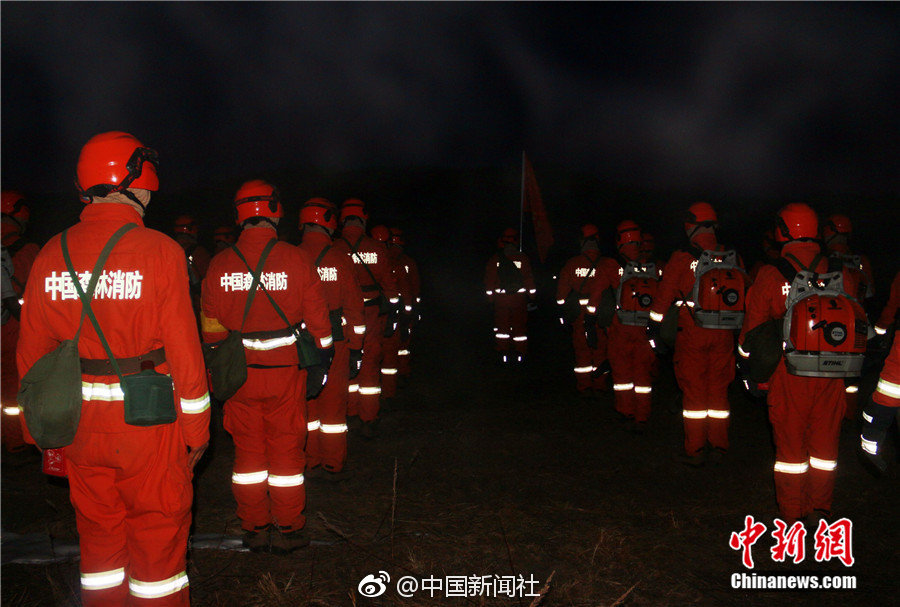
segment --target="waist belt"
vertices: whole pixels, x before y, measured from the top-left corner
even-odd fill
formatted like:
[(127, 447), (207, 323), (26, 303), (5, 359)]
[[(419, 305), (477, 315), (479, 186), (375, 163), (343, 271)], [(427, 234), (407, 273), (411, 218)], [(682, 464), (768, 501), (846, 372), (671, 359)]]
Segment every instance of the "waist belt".
[[(128, 358), (115, 358), (123, 375), (133, 374), (141, 371), (141, 366), (144, 361), (148, 361), (152, 362), (154, 367), (159, 365), (166, 361), (165, 349), (162, 347), (141, 355)], [(109, 359), (92, 359), (80, 358), (81, 370), (83, 374), (101, 376), (116, 375), (116, 371), (113, 368)]]
[(301, 322), (289, 328), (286, 327), (281, 329), (265, 331), (245, 332), (241, 333), (242, 338), (251, 339), (272, 339), (282, 337), (287, 337), (296, 334), (301, 328)]

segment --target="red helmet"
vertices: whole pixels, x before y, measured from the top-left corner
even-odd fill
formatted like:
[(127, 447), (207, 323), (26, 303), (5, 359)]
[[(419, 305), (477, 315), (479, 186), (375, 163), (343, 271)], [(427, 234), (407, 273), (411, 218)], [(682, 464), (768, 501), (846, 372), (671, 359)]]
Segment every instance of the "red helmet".
[(634, 244), (640, 247), (642, 241), (641, 230), (637, 223), (631, 220), (626, 220), (619, 223), (616, 227), (616, 244), (617, 250), (621, 250), (625, 245)]
[(236, 242), (236, 238), (234, 228), (230, 226), (222, 226), (215, 228), (213, 234), (214, 242), (220, 242), (228, 244), (233, 244)]
[(365, 209), (365, 205), (360, 199), (346, 199), (341, 207), (340, 219), (342, 224), (349, 217), (357, 217), (364, 222), (369, 218)]
[(146, 147), (136, 138), (130, 134), (118, 131), (112, 131), (93, 136), (82, 148), (77, 162), (76, 181), (83, 202), (89, 203), (94, 196), (105, 197), (112, 193), (132, 188), (157, 191), (159, 183), (157, 174), (158, 158), (156, 151)]
[(776, 241), (782, 243), (802, 239), (815, 239), (818, 234), (818, 220), (815, 211), (808, 205), (801, 203), (790, 203), (778, 211), (777, 218), (777, 226), (775, 235)]
[(822, 236), (827, 241), (838, 235), (849, 236), (852, 232), (852, 223), (848, 216), (841, 214), (831, 214), (822, 227)]
[(240, 224), (253, 217), (278, 218), (283, 217), (283, 210), (277, 188), (265, 181), (256, 179), (244, 183), (236, 193), (234, 201), (237, 217), (236, 223)]
[(711, 204), (704, 202), (698, 202), (693, 204), (688, 208), (684, 222), (686, 229), (688, 225), (715, 226), (717, 222), (717, 215)]
[(301, 230), (303, 225), (309, 223), (321, 226), (333, 231), (337, 229), (337, 210), (334, 204), (324, 198), (312, 198), (306, 202), (300, 211), (299, 223)]
[(194, 218), (188, 215), (182, 215), (175, 220), (173, 230), (177, 234), (188, 234), (196, 237), (199, 233), (199, 227)]
[(386, 226), (382, 225), (377, 225), (372, 228), (370, 233), (372, 238), (382, 243), (387, 243), (390, 239), (390, 230)]
[(391, 227), (390, 230), (390, 244), (397, 246), (405, 246), (405, 241), (402, 230), (397, 227)]
[(20, 192), (13, 190), (4, 190), (2, 193), (2, 215), (10, 216), (19, 222), (27, 221), (30, 216), (30, 211), (25, 198)]
[(519, 240), (518, 231), (513, 228), (506, 228), (503, 232), (499, 240), (499, 245), (502, 247), (508, 244), (518, 244)]
[(599, 235), (599, 230), (596, 225), (592, 224), (586, 224), (581, 227), (581, 237), (584, 241), (589, 238), (597, 238)]

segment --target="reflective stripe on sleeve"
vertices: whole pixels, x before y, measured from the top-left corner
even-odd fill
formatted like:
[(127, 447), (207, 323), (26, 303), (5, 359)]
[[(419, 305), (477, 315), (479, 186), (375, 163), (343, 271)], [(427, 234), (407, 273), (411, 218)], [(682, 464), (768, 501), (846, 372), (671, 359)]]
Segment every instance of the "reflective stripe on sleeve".
[(683, 410), (683, 417), (687, 419), (706, 419), (708, 415), (708, 411), (702, 410), (704, 411)]
[(301, 472), (300, 474), (287, 476), (271, 475), (268, 476), (268, 483), (270, 487), (280, 487), (284, 488), (289, 487), (296, 487), (304, 484), (304, 476)]
[(853, 394), (858, 393), (859, 389), (859, 385), (847, 385), (845, 388), (845, 393), (849, 394)]
[(157, 582), (145, 582), (129, 578), (129, 592), (134, 596), (147, 599), (153, 599), (168, 596), (188, 587), (189, 583), (187, 574), (183, 571), (169, 579)]
[(318, 339), (320, 344), (319, 349), (326, 349), (330, 347), (333, 343), (333, 338), (331, 334), (326, 337)]
[(359, 390), (359, 384), (357, 383), (352, 383), (348, 385), (348, 392), (352, 393), (354, 392), (358, 392)]
[(862, 414), (863, 419), (868, 423), (872, 423), (874, 419), (872, 416), (863, 411)]
[(195, 414), (205, 412), (210, 406), (210, 397), (208, 393), (199, 398), (193, 399), (180, 398), (180, 402), (182, 411), (187, 414)]
[(12, 416), (16, 416), (20, 414), (20, 408), (16, 406), (7, 406), (3, 408), (3, 413)]
[(885, 395), (891, 398), (900, 398), (900, 384), (891, 383), (882, 377), (877, 384), (876, 391)]
[(720, 419), (727, 419), (730, 415), (730, 411), (726, 410), (715, 410), (711, 409), (707, 411), (709, 418)]
[(265, 470), (247, 473), (233, 473), (232, 478), (232, 483), (240, 485), (247, 485), (263, 483), (267, 480), (269, 471)]
[(287, 336), (269, 339), (242, 339), (243, 344), (246, 349), (256, 351), (267, 351), (296, 343), (296, 338), (293, 334)]
[(776, 461), (774, 465), (774, 471), (789, 474), (803, 474), (807, 472), (809, 465), (807, 462), (799, 463), (791, 463)]
[(649, 313), (650, 320), (657, 322), (661, 322), (663, 319), (663, 314), (652, 311)]
[(744, 350), (740, 344), (738, 346), (738, 354), (743, 358), (749, 358), (750, 354)]
[(813, 457), (810, 457), (809, 462), (810, 467), (820, 470), (828, 471), (832, 471), (836, 469), (837, 465), (837, 461), (833, 460), (826, 460)]
[(311, 421), (307, 423), (307, 430), (308, 432), (312, 432), (320, 429), (321, 425), (321, 424), (320, 420), (314, 420), (316, 421)]
[(366, 329), (365, 325), (355, 325), (353, 328), (355, 334), (359, 335), (363, 335), (366, 333)]
[(80, 578), (82, 588), (86, 590), (100, 590), (113, 588), (122, 584), (125, 580), (125, 571), (123, 567), (117, 569), (93, 573), (81, 573)]
[(335, 434), (346, 433), (348, 430), (348, 426), (345, 424), (322, 424), (320, 429), (323, 434)]
[(877, 455), (878, 447), (878, 442), (868, 440), (861, 434), (861, 448), (865, 451), (873, 455)]
[(82, 382), (82, 399), (86, 401), (102, 401), (111, 402), (124, 400), (124, 394), (119, 383), (114, 383), (110, 384), (100, 383)]

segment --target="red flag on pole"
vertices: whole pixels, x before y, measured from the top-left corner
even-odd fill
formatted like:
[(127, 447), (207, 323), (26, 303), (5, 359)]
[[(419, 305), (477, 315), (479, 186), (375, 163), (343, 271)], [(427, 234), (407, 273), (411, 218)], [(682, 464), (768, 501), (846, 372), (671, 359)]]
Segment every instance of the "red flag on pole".
[(552, 231), (533, 170), (532, 165), (523, 152), (523, 198), (522, 205), (524, 212), (531, 212), (535, 235), (535, 240), (541, 262), (545, 262), (548, 250), (554, 241)]

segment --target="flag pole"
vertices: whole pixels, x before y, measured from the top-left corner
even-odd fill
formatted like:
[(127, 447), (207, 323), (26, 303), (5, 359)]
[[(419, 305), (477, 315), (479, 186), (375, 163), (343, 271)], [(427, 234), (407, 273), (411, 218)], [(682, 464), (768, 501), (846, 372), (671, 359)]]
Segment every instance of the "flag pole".
[(525, 189), (525, 163), (526, 159), (524, 149), (522, 155), (521, 187), (520, 206), (519, 238), (519, 252), (523, 252), (524, 228), (524, 211)]

